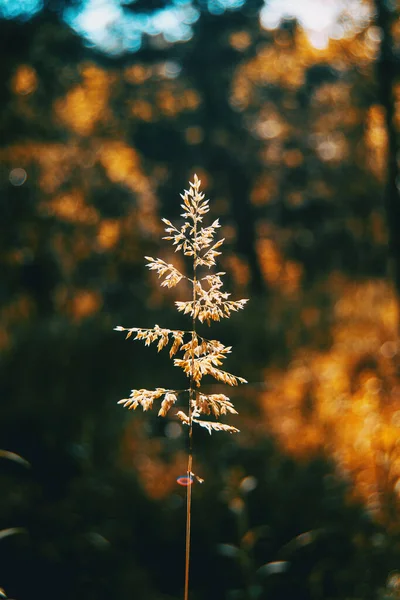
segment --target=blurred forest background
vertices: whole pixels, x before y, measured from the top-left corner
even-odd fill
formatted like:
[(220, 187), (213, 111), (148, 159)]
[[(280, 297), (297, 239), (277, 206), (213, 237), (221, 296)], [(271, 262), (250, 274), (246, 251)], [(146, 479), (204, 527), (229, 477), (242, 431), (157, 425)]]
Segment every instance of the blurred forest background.
[(184, 318), (174, 310), (175, 290), (164, 291), (145, 267), (144, 254), (173, 260), (160, 218), (179, 219), (179, 195), (197, 172), (227, 241), (220, 263), (235, 298), (250, 297), (246, 311), (212, 327), (212, 336), (235, 347), (227, 368), (250, 381), (231, 396), (240, 414), (231, 422), (242, 430), (238, 435), (194, 433), (196, 471), (206, 482), (193, 487), (191, 600), (315, 600), (400, 598), (400, 344), (398, 339), (400, 278), (400, 3), (396, 0), (178, 0), (23, 0), (0, 0), (1, 89), (0, 310), (0, 381), (1, 399), (0, 454), (0, 584), (11, 599), (28, 600), (175, 600), (182, 597), (184, 566), (185, 492), (175, 481), (186, 470), (186, 435), (175, 420), (125, 411), (116, 404), (131, 388), (173, 386), (179, 376), (168, 359), (113, 332), (115, 325), (184, 327)]

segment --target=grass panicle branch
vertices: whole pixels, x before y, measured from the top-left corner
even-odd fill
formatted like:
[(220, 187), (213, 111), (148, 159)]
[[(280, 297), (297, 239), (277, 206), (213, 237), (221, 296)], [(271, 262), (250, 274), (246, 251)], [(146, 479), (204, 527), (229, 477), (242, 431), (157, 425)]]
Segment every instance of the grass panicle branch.
[[(221, 431), (237, 434), (238, 429), (219, 420), (221, 416), (237, 413), (229, 397), (224, 394), (206, 394), (201, 389), (202, 378), (207, 375), (229, 386), (236, 386), (247, 381), (220, 368), (232, 349), (217, 340), (203, 338), (197, 331), (197, 322), (210, 326), (212, 321), (219, 321), (244, 308), (248, 299), (230, 300), (230, 294), (223, 290), (223, 272), (209, 273), (215, 265), (225, 238), (214, 239), (220, 226), (218, 218), (209, 226), (203, 226), (203, 218), (209, 211), (209, 202), (200, 190), (201, 181), (194, 174), (194, 180), (181, 196), (183, 201), (181, 205), (184, 222), (181, 226), (176, 226), (167, 219), (162, 219), (167, 234), (163, 239), (172, 242), (176, 252), (181, 252), (191, 264), (191, 278), (182, 273), (172, 264), (166, 262), (160, 258), (146, 257), (148, 269), (157, 273), (162, 287), (173, 288), (184, 280), (190, 284), (192, 289), (191, 300), (175, 302), (177, 310), (191, 318), (191, 330), (173, 330), (156, 325), (150, 328), (116, 326), (115, 330), (125, 332), (127, 340), (134, 334), (133, 339), (143, 341), (147, 347), (156, 342), (158, 353), (170, 345), (169, 355), (174, 365), (182, 370), (189, 380), (189, 388), (178, 390), (158, 387), (154, 390), (142, 389), (132, 389), (129, 397), (119, 401), (125, 408), (135, 409), (141, 406), (144, 411), (151, 410), (155, 402), (159, 402), (158, 416), (165, 417), (175, 411), (175, 417), (188, 427), (189, 444), (187, 470), (186, 537), (184, 600), (189, 600), (189, 577), (192, 481), (204, 481), (193, 473), (193, 425), (203, 428), (210, 433)], [(183, 401), (184, 410), (178, 410), (181, 396), (186, 397)]]

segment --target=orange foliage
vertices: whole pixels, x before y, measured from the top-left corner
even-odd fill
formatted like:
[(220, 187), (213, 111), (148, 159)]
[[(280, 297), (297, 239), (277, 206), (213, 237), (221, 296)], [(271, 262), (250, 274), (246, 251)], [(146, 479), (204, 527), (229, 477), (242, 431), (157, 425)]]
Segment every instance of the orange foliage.
[(232, 104), (242, 109), (247, 108), (255, 99), (256, 87), (268, 84), (274, 84), (286, 88), (298, 89), (304, 82), (306, 70), (309, 66), (332, 59), (332, 47), (325, 50), (316, 50), (311, 44), (303, 31), (298, 30), (294, 40), (290, 39), (287, 33), (281, 31), (275, 32), (275, 44), (267, 43), (261, 47), (256, 56), (245, 62), (238, 68), (234, 77), (231, 100)]
[[(17, 165), (25, 168), (29, 176), (31, 168), (37, 165), (39, 168), (38, 183), (42, 191), (49, 194), (56, 192), (61, 185), (70, 178), (73, 171), (78, 167), (82, 167), (88, 157), (82, 149), (75, 145), (70, 145), (58, 143), (43, 143), (27, 142), (24, 144), (18, 144), (12, 145), (0, 150), (0, 160), (5, 163), (13, 166)], [(88, 150), (86, 154), (94, 154), (95, 150)]]
[[(82, 172), (82, 168), (90, 168), (99, 163), (103, 166), (110, 181), (124, 186), (135, 193), (131, 211), (126, 218), (130, 236), (136, 228), (149, 234), (158, 234), (160, 227), (157, 211), (157, 199), (155, 193), (155, 184), (142, 168), (140, 156), (134, 148), (119, 140), (93, 138), (92, 142), (86, 143), (83, 148), (79, 143), (72, 145), (37, 143), (29, 143), (11, 146), (0, 150), (0, 160), (11, 166), (19, 165), (24, 167), (29, 177), (32, 168), (39, 167), (38, 183), (42, 191), (51, 196), (38, 203), (38, 212), (42, 215), (53, 215), (63, 221), (78, 224), (89, 225), (96, 224), (99, 219), (98, 211), (88, 203), (82, 183), (82, 177), (77, 178), (76, 174)], [(64, 187), (66, 182), (71, 186), (71, 181), (75, 182), (73, 189), (57, 194), (59, 188)]]
[[(147, 122), (152, 122), (164, 119), (174, 119), (183, 111), (195, 111), (200, 104), (201, 100), (198, 92), (181, 79), (170, 79), (171, 64), (167, 61), (151, 65), (135, 64), (124, 69), (123, 75), (126, 81), (135, 87), (133, 98), (128, 103), (130, 114), (136, 119)], [(198, 143), (199, 132), (193, 132), (193, 137), (189, 130), (188, 134), (188, 143)], [(179, 66), (172, 62), (172, 72), (179, 73)]]
[[(272, 84), (291, 90), (295, 90), (304, 85), (307, 69), (318, 64), (334, 64), (337, 69), (370, 65), (375, 58), (378, 50), (379, 42), (375, 27), (370, 27), (363, 35), (353, 36), (336, 40), (331, 39), (326, 48), (315, 48), (310, 42), (308, 37), (302, 29), (297, 29), (293, 39), (288, 32), (277, 30), (274, 34), (274, 43), (266, 42), (259, 50), (255, 56), (241, 64), (235, 74), (231, 94), (231, 104), (242, 110), (250, 106), (259, 104), (258, 89), (265, 85)], [(335, 107), (336, 102), (343, 103), (342, 93), (339, 87), (346, 88), (346, 83), (328, 85), (332, 97), (331, 108)], [(356, 115), (350, 111), (341, 117), (353, 122)], [(327, 94), (321, 90), (318, 94)], [(339, 91), (332, 92), (335, 87)]]
[(101, 248), (107, 250), (113, 248), (117, 243), (120, 237), (120, 231), (121, 227), (119, 221), (110, 219), (106, 219), (101, 222), (97, 236), (97, 240)]
[[(297, 352), (285, 372), (271, 368), (266, 371), (266, 380), (270, 389), (262, 395), (262, 405), (271, 430), (286, 450), (301, 458), (321, 449), (334, 459), (340, 472), (351, 479), (354, 485), (354, 494), (364, 499), (369, 509), (388, 526), (387, 499), (396, 492), (394, 488), (400, 475), (400, 455), (397, 442), (398, 438), (400, 389), (399, 369), (400, 365), (400, 343), (397, 337), (398, 307), (396, 295), (387, 284), (377, 281), (345, 284), (335, 306), (332, 333), (333, 342), (330, 351), (320, 352), (305, 348)], [(314, 311), (302, 314), (307, 321), (318, 319), (318, 314)]]
[(276, 179), (270, 175), (264, 174), (258, 178), (253, 186), (251, 196), (251, 202), (256, 206), (262, 206), (268, 203), (275, 198), (278, 192), (278, 187)]
[(232, 254), (225, 257), (225, 263), (227, 264), (227, 269), (232, 276), (236, 286), (239, 288), (245, 288), (249, 284), (250, 278), (250, 270), (248, 264), (236, 255)]
[(81, 73), (83, 81), (81, 85), (77, 86), (68, 92), (65, 98), (58, 100), (55, 104), (54, 109), (58, 118), (73, 131), (82, 136), (87, 136), (91, 134), (94, 128), (99, 122), (103, 122), (111, 117), (108, 105), (110, 90), (114, 77), (102, 69), (90, 64), (82, 66)]
[(76, 189), (63, 194), (60, 194), (50, 201), (45, 203), (41, 203), (40, 207), (42, 212), (53, 215), (65, 222), (87, 224), (94, 224), (98, 219), (97, 211), (93, 207), (86, 204), (82, 192)]
[(170, 85), (168, 86), (164, 85), (156, 95), (156, 102), (159, 109), (162, 114), (168, 117), (174, 117), (182, 111), (187, 110), (192, 111), (197, 109), (200, 103), (200, 98), (197, 92), (192, 89), (177, 90), (176, 86)]
[[(171, 453), (166, 460), (165, 446), (169, 443), (165, 438), (150, 438), (145, 434), (145, 429), (139, 419), (131, 419), (124, 436), (122, 449), (125, 462), (135, 469), (140, 483), (149, 497), (156, 500), (160, 500), (179, 490), (177, 478), (187, 473), (187, 457), (185, 452), (181, 451)], [(176, 435), (180, 435), (180, 426), (177, 422), (172, 424), (177, 427)]]
[(383, 108), (379, 105), (374, 105), (369, 108), (367, 120), (365, 138), (368, 154), (368, 164), (373, 173), (381, 180), (383, 180), (385, 176), (386, 155), (387, 145), (387, 134), (385, 124), (385, 116)]
[(136, 213), (135, 214), (135, 226), (149, 233), (158, 233), (160, 228), (159, 219), (157, 212), (157, 201), (151, 181), (142, 169), (140, 158), (136, 150), (122, 141), (109, 140), (104, 142), (101, 146), (98, 153), (98, 158), (105, 170), (110, 181), (124, 185), (135, 194)]
[(246, 50), (250, 45), (252, 40), (250, 34), (246, 31), (238, 31), (231, 34), (229, 39), (230, 45), (238, 51), (242, 52)]
[(291, 294), (299, 289), (302, 276), (302, 266), (298, 263), (289, 260), (285, 260), (272, 240), (264, 238), (257, 240), (257, 250), (259, 257), (261, 269), (265, 279), (271, 287), (279, 289), (284, 293)]
[(131, 147), (120, 141), (106, 141), (101, 147), (99, 153), (99, 158), (105, 169), (110, 180), (114, 183), (123, 183), (129, 187), (136, 188), (137, 186), (136, 179), (139, 162), (139, 158), (137, 152)]
[(69, 310), (73, 318), (77, 321), (79, 321), (85, 318), (89, 317), (98, 312), (102, 304), (102, 300), (99, 292), (92, 290), (87, 290), (84, 289), (80, 290), (76, 290), (72, 299), (69, 304)]
[(23, 95), (27, 95), (32, 93), (36, 90), (38, 85), (38, 81), (37, 74), (35, 69), (29, 65), (22, 64), (18, 67), (15, 73), (11, 83), (12, 89), (15, 94)]
[(154, 118), (154, 112), (152, 104), (150, 102), (143, 100), (139, 99), (131, 103), (131, 112), (133, 116), (146, 122), (151, 122)]
[(126, 68), (124, 72), (124, 76), (127, 82), (131, 84), (135, 84), (138, 85), (142, 84), (151, 77), (152, 73), (152, 69), (150, 66), (138, 64), (136, 64)]

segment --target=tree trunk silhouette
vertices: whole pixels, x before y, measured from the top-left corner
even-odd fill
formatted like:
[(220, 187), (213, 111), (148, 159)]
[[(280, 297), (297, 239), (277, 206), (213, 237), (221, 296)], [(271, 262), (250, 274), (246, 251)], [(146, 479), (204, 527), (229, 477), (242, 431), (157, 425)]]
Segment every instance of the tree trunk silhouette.
[(394, 119), (395, 115), (394, 86), (396, 78), (396, 71), (399, 66), (399, 61), (394, 52), (394, 44), (391, 27), (395, 19), (399, 17), (398, 11), (390, 8), (387, 0), (374, 0), (376, 15), (376, 24), (381, 30), (380, 56), (376, 64), (377, 74), (377, 80), (379, 88), (379, 100), (385, 110), (385, 119), (387, 134), (387, 163), (386, 180), (384, 194), (384, 200), (387, 217), (387, 221), (389, 240), (389, 268), (394, 280), (397, 292), (400, 296), (400, 171), (397, 159), (400, 151), (400, 147)]
[(232, 107), (229, 100), (234, 69), (242, 58), (225, 42), (231, 32), (249, 26), (245, 16), (239, 13), (228, 14), (222, 19), (204, 12), (195, 28), (195, 36), (191, 51), (185, 58), (183, 66), (188, 69), (197, 89), (202, 90), (202, 102), (201, 113), (206, 134), (203, 141), (201, 161), (220, 184), (221, 189), (227, 189), (231, 203), (231, 215), (237, 227), (236, 251), (247, 258), (251, 275), (251, 287), (254, 294), (266, 294), (266, 283), (263, 278), (255, 246), (256, 234), (256, 212), (250, 201), (252, 177), (255, 167), (256, 146), (244, 124)]

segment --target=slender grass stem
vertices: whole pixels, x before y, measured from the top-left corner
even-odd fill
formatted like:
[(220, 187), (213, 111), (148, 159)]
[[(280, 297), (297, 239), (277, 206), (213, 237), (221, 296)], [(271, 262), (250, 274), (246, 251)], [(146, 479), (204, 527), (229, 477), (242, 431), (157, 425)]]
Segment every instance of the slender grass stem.
[[(187, 488), (186, 521), (186, 537), (185, 560), (185, 575), (184, 596), (184, 600), (188, 600), (189, 596), (189, 578), (190, 556), (191, 527), (191, 491), (192, 456), (192, 451), (189, 447), (188, 464), (187, 470), (188, 484)], [(191, 435), (190, 437), (190, 443), (191, 441)]]
[[(192, 325), (192, 337), (191, 360), (191, 370), (189, 392), (189, 405), (188, 409), (189, 425), (189, 444), (188, 453), (187, 476), (188, 480), (187, 493), (186, 516), (186, 537), (185, 560), (185, 573), (184, 600), (188, 600), (189, 596), (189, 579), (190, 557), (191, 531), (191, 511), (192, 481), (193, 445), (193, 426), (192, 407), (196, 398), (194, 375), (195, 356), (194, 352), (196, 337), (196, 320), (193, 314)], [(197, 281), (196, 266), (196, 252), (194, 252), (193, 259), (193, 296), (193, 307), (195, 306), (196, 298), (196, 285)], [(194, 237), (195, 239), (197, 225), (195, 221), (194, 226)]]

